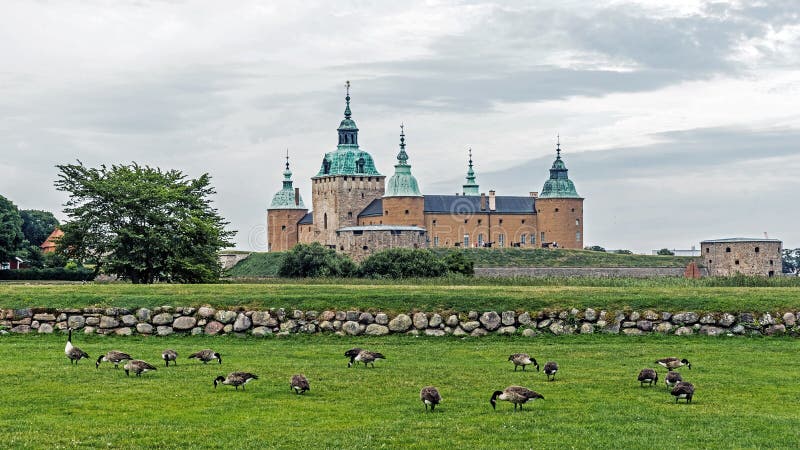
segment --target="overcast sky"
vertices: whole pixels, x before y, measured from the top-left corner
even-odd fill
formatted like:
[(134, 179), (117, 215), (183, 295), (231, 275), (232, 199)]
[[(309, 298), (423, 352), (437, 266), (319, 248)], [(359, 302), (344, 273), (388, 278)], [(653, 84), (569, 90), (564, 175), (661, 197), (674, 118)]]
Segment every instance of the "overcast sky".
[(21, 208), (53, 210), (61, 220), (64, 195), (53, 188), (57, 164), (80, 160), (90, 165), (132, 162), (179, 169), (193, 176), (209, 172), (218, 191), (215, 204), (237, 232), (238, 249), (265, 250), (265, 208), (281, 185), (283, 154), (289, 148), (295, 182), (310, 207), (310, 177), (317, 173), (323, 154), (334, 149), (343, 109), (344, 81), (352, 81), (352, 114), (360, 129), (359, 143), (374, 156), (379, 172), (393, 174), (400, 122), (406, 125), (409, 160), (424, 194), (459, 193), (466, 169), (467, 147), (472, 147), (481, 191), (496, 190), (499, 195), (521, 195), (540, 190), (553, 160), (556, 135), (560, 133), (564, 158), (580, 195), (585, 197), (585, 243), (644, 252), (659, 248), (688, 248), (708, 238), (768, 236), (783, 239), (785, 247), (800, 247), (800, 15), (796, 0), (751, 2), (641, 1), (482, 2), (478, 1), (331, 2), (109, 1), (56, 2), (3, 0), (0, 10), (0, 191)]

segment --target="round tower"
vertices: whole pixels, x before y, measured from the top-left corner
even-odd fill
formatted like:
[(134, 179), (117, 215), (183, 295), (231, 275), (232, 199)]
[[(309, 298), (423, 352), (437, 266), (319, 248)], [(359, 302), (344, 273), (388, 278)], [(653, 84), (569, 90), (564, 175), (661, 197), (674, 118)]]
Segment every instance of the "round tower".
[(560, 137), (557, 142), (557, 156), (550, 170), (550, 177), (544, 184), (542, 191), (535, 203), (538, 218), (537, 222), (540, 242), (544, 246), (548, 245), (562, 248), (583, 249), (583, 203), (584, 199), (579, 196), (573, 182), (568, 177), (568, 170), (560, 154)]
[(267, 245), (268, 251), (285, 251), (291, 249), (298, 241), (298, 223), (308, 212), (297, 188), (293, 188), (292, 173), (289, 166), (289, 157), (287, 151), (285, 171), (282, 189), (275, 194), (267, 211)]
[(388, 180), (382, 202), (383, 206), (383, 223), (394, 225), (424, 226), (424, 198), (420, 191), (417, 180), (411, 173), (411, 166), (407, 163), (408, 155), (405, 150), (405, 141), (404, 126), (401, 124), (400, 145), (400, 150), (397, 156), (397, 162), (394, 175)]

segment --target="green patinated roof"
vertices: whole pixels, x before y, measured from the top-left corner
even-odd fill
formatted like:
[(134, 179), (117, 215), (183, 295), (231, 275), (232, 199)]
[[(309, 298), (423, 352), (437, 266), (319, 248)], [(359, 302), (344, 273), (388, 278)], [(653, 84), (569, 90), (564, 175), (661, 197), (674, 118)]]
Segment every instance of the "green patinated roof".
[(286, 158), (287, 158), (285, 171), (283, 172), (284, 176), (283, 185), (282, 189), (275, 194), (268, 209), (306, 209), (301, 196), (298, 193), (297, 205), (295, 202), (295, 192), (292, 185), (293, 183), (291, 179), (292, 173), (289, 168), (288, 153)]
[(580, 198), (573, 183), (568, 177), (568, 170), (560, 155), (560, 142), (557, 147), (557, 157), (550, 170), (550, 178), (545, 182), (539, 198)]
[(411, 196), (422, 197), (416, 178), (411, 173), (411, 167), (407, 162), (408, 156), (405, 150), (405, 137), (401, 124), (400, 146), (400, 150), (397, 157), (398, 162), (395, 166), (395, 174), (389, 178), (385, 188), (385, 193), (384, 197), (390, 197)]
[(466, 177), (467, 183), (461, 186), (463, 189), (462, 194), (465, 195), (475, 196), (479, 195), (479, 186), (476, 182), (473, 168), (472, 151), (470, 147), (469, 152), (469, 166)]

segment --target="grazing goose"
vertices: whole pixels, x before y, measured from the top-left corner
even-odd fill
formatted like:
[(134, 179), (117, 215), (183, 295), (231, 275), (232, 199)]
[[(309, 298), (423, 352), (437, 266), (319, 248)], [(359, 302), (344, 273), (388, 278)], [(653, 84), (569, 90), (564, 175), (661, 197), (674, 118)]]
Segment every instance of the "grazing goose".
[(162, 352), (162, 358), (165, 362), (166, 367), (168, 367), (170, 362), (171, 360), (175, 366), (176, 364), (177, 366), (177, 361), (178, 353), (175, 351), (171, 349), (167, 349)]
[(559, 368), (558, 364), (554, 361), (550, 361), (545, 364), (544, 368), (544, 372), (547, 376), (548, 377), (548, 381), (554, 381), (555, 377), (556, 374)]
[(690, 383), (681, 381), (677, 383), (671, 392), (671, 395), (675, 396), (676, 404), (680, 398), (686, 399), (686, 403), (691, 403), (694, 392), (694, 386)]
[(658, 376), (657, 372), (653, 369), (649, 368), (646, 368), (641, 370), (638, 376), (638, 381), (640, 381), (640, 388), (645, 383), (649, 383), (649, 386), (653, 386), (658, 380)]
[(233, 385), (237, 391), (239, 386), (242, 386), (243, 390), (245, 390), (245, 385), (252, 380), (258, 379), (258, 376), (254, 374), (245, 372), (233, 372), (229, 374), (228, 373), (227, 377), (219, 376), (214, 380), (214, 388), (216, 389), (217, 385), (220, 383), (227, 385)]
[(357, 348), (352, 348), (345, 352), (343, 356), (350, 358), (350, 363), (349, 361), (348, 367), (350, 367), (353, 365), (355, 358), (362, 350), (361, 348), (355, 347)]
[(297, 374), (292, 376), (290, 383), (290, 389), (294, 390), (298, 394), (302, 394), (306, 391), (310, 390), (310, 386), (308, 380), (303, 374)]
[(493, 392), (490, 402), (493, 408), (496, 409), (496, 401), (497, 399), (510, 402), (514, 404), (514, 408), (516, 411), (518, 405), (522, 409), (523, 404), (532, 399), (545, 399), (542, 395), (535, 392), (527, 388), (519, 386), (509, 386), (503, 391), (497, 391)]
[(669, 371), (665, 379), (665, 383), (668, 388), (672, 388), (680, 382), (683, 381), (682, 377), (679, 372)]
[(200, 360), (205, 364), (214, 359), (217, 359), (219, 362), (219, 364), (222, 364), (221, 355), (218, 353), (210, 349), (205, 349), (192, 354), (188, 357), (189, 359), (196, 358)]
[(518, 366), (522, 366), (524, 372), (527, 365), (533, 364), (536, 368), (538, 373), (539, 369), (539, 366), (535, 358), (531, 358), (528, 354), (522, 353), (516, 353), (509, 356), (508, 361), (514, 362), (514, 370), (516, 371)]
[(129, 376), (129, 372), (132, 371), (136, 374), (137, 377), (141, 376), (142, 373), (147, 372), (151, 370), (158, 370), (154, 366), (144, 361), (140, 360), (131, 360), (125, 364), (123, 368), (127, 376)]
[(432, 386), (428, 386), (423, 388), (420, 392), (420, 398), (424, 405), (427, 411), (429, 405), (432, 413), (434, 410), (436, 405), (438, 405), (441, 401), (441, 396), (436, 388)]
[(685, 365), (691, 370), (691, 365), (687, 359), (680, 359), (676, 357), (669, 357), (663, 358), (654, 362), (670, 370), (672, 370)]
[[(361, 350), (358, 354), (354, 359), (354, 363), (363, 362), (366, 369), (368, 364), (372, 364), (373, 369), (374, 367), (374, 361), (378, 359), (386, 359), (385, 356), (377, 352), (373, 352), (365, 350)], [(353, 363), (348, 363), (349, 368)]]
[(99, 369), (99, 365), (103, 362), (111, 362), (114, 364), (114, 368), (118, 370), (118, 364), (125, 360), (131, 360), (132, 358), (129, 354), (119, 351), (115, 350), (111, 350), (104, 355), (99, 356), (96, 362), (96, 368)]
[(71, 365), (74, 360), (76, 365), (81, 358), (89, 358), (89, 355), (85, 352), (72, 344), (71, 340), (73, 328), (69, 328), (68, 340), (67, 340), (64, 351), (66, 356), (69, 358)]

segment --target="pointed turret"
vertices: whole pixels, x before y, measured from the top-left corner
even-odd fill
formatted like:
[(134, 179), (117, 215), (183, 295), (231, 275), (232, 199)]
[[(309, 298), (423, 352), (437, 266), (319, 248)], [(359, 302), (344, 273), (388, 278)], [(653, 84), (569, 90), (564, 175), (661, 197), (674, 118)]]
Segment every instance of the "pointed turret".
[(395, 174), (389, 178), (387, 183), (384, 197), (407, 197), (412, 196), (417, 197), (421, 197), (422, 195), (419, 189), (417, 180), (411, 173), (411, 166), (407, 163), (408, 155), (405, 150), (405, 140), (404, 127), (401, 123), (400, 146), (400, 150), (397, 156), (397, 163), (395, 166)]
[(583, 203), (584, 199), (579, 196), (572, 181), (568, 177), (568, 171), (564, 162), (561, 157), (560, 136), (557, 141), (556, 157), (550, 170), (550, 177), (546, 182), (535, 204), (538, 217), (538, 228), (541, 243), (562, 248), (583, 248)]
[(544, 184), (543, 188), (539, 197), (542, 198), (580, 198), (573, 183), (568, 177), (568, 170), (560, 155), (560, 135), (557, 141), (557, 156), (552, 165), (550, 172), (550, 177)]
[(472, 150), (470, 147), (469, 152), (469, 164), (467, 173), (466, 178), (467, 183), (462, 186), (463, 190), (462, 194), (466, 196), (479, 196), (479, 185), (476, 183), (474, 170), (473, 169)]
[(287, 150), (283, 184), (283, 188), (274, 195), (267, 212), (267, 251), (283, 251), (291, 249), (298, 241), (298, 222), (306, 215), (307, 210), (299, 193), (299, 189), (293, 188), (292, 175), (289, 164), (289, 155)]
[[(285, 168), (283, 173), (284, 177), (282, 189), (275, 194), (270, 205), (269, 209), (306, 209), (298, 191), (297, 194), (293, 188), (292, 173), (290, 169), (288, 151), (287, 149)], [(298, 198), (294, 198), (296, 194)]]

